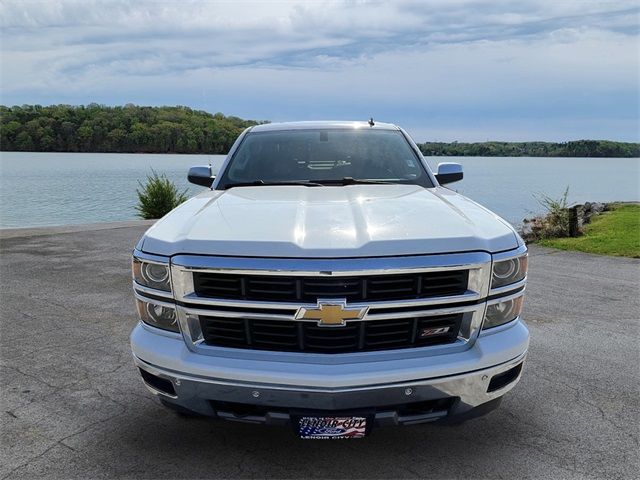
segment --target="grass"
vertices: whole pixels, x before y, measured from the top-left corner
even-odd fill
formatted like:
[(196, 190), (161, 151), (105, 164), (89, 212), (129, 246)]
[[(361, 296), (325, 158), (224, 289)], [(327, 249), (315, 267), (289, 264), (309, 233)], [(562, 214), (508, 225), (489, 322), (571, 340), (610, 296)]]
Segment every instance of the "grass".
[(585, 226), (583, 236), (572, 238), (555, 238), (539, 240), (539, 244), (545, 246), (563, 250), (573, 250), (590, 253), (606, 255), (640, 258), (640, 204), (614, 204), (611, 210), (593, 217), (591, 223)]

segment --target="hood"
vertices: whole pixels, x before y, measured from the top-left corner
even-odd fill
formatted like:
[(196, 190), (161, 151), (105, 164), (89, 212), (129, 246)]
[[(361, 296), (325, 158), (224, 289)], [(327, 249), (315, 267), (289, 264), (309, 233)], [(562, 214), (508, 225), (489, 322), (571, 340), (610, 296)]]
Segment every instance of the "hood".
[(512, 227), (496, 215), (465, 197), (443, 187), (425, 188), (413, 185), (351, 185), (314, 187), (294, 186), (272, 186), (238, 187), (223, 191), (206, 191), (189, 200), (168, 214), (147, 231), (142, 243), (142, 251), (162, 255), (189, 254), (272, 257), (358, 257), (427, 254), (481, 250), (491, 252), (513, 249), (519, 245)]

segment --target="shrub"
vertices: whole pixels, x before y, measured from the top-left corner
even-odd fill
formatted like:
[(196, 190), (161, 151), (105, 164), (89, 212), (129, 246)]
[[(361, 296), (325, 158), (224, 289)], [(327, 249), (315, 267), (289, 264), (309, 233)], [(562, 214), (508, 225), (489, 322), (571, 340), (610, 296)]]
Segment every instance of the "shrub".
[(567, 186), (561, 198), (555, 199), (544, 194), (538, 196), (534, 195), (536, 199), (547, 212), (543, 215), (536, 216), (531, 219), (525, 219), (522, 231), (523, 238), (528, 241), (538, 241), (542, 239), (550, 238), (565, 237), (569, 235), (569, 216), (568, 201), (569, 187)]
[(145, 219), (156, 219), (161, 218), (183, 202), (187, 200), (186, 190), (179, 192), (175, 184), (168, 179), (165, 174), (157, 174), (153, 169), (151, 174), (147, 176), (147, 180), (145, 184), (138, 181), (140, 188), (136, 190), (139, 201), (136, 207), (139, 216)]
[(567, 186), (563, 194), (559, 199), (555, 199), (547, 195), (543, 194), (536, 198), (541, 205), (545, 208), (547, 212), (545, 218), (545, 228), (542, 236), (550, 238), (569, 236), (569, 219), (568, 200), (569, 186)]

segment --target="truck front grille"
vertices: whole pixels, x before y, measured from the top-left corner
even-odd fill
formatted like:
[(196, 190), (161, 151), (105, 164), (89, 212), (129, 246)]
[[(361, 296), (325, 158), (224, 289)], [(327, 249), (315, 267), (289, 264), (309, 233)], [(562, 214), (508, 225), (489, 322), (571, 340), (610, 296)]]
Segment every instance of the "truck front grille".
[[(396, 319), (353, 322), (338, 328), (319, 327), (315, 323), (277, 320), (262, 320), (205, 316), (199, 316), (204, 343), (208, 345), (246, 349), (320, 353), (344, 353), (361, 351), (384, 350), (446, 344), (456, 341), (463, 317), (463, 313), (455, 314)], [(427, 330), (437, 328), (445, 330), (439, 333), (427, 332)]]
[(221, 274), (211, 272), (193, 272), (194, 292), (201, 297), (262, 301), (289, 301), (314, 302), (319, 298), (343, 298), (351, 302), (399, 300), (459, 295), (466, 293), (469, 275), (468, 270), (448, 270), (442, 271), (405, 274), (350, 277), (312, 277), (279, 275), (275, 276)]

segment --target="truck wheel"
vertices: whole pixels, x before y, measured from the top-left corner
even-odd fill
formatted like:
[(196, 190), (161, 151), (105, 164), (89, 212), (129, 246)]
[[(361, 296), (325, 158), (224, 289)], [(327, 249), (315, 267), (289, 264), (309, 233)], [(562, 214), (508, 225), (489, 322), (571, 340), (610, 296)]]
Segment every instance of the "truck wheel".
[(202, 417), (203, 415), (191, 410), (160, 398), (160, 403), (167, 409), (172, 411), (176, 414), (181, 417), (189, 418), (193, 418)]

